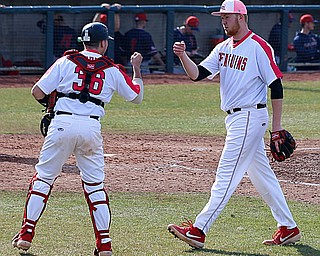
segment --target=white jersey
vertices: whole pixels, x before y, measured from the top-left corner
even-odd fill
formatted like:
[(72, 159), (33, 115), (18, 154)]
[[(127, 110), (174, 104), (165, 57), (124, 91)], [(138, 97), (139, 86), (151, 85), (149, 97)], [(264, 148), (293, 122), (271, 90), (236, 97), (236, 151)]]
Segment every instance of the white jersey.
[[(134, 83), (129, 76), (120, 71), (118, 67), (114, 65), (100, 71), (90, 80), (94, 82), (89, 88), (90, 96), (98, 99), (105, 103), (109, 103), (115, 91), (121, 96), (127, 100), (130, 101), (136, 98), (139, 93), (139, 87), (138, 83)], [(71, 93), (80, 93), (84, 85), (84, 75), (77, 65), (65, 56), (57, 60), (40, 79), (36, 84), (45, 94), (49, 94), (55, 90), (64, 94)], [(102, 117), (105, 115), (104, 108), (89, 101), (84, 104), (77, 99), (73, 99), (66, 97), (61, 97), (56, 103), (54, 110), (69, 112), (74, 114), (87, 116), (92, 115)], [(92, 60), (103, 56), (95, 51), (85, 50), (80, 53)]]
[(243, 39), (236, 43), (233, 42), (233, 37), (229, 38), (216, 46), (205, 60), (199, 63), (213, 74), (207, 78), (211, 79), (220, 72), (220, 86), (221, 108), (224, 111), (235, 108), (241, 108), (248, 107), (267, 102), (267, 87), (275, 80), (283, 76), (276, 64), (272, 47), (263, 39), (251, 31), (246, 35)]

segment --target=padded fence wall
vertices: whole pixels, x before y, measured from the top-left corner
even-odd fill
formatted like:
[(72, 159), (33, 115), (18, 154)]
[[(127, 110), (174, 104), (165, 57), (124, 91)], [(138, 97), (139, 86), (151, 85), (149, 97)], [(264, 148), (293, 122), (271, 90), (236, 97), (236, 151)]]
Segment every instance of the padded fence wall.
[[(1, 26), (0, 32), (1, 56), (0, 69), (3, 75), (15, 68), (22, 73), (40, 73), (49, 67), (58, 56), (55, 56), (54, 42), (56, 35), (53, 28), (58, 13), (62, 18), (62, 24), (73, 29), (75, 34), (79, 36), (83, 25), (91, 21), (97, 11), (107, 11), (101, 7), (91, 6), (74, 7), (70, 6), (26, 6), (20, 7), (0, 8)], [(164, 68), (157, 67), (151, 70), (172, 73), (175, 69), (172, 50), (173, 36), (173, 29), (183, 24), (186, 18), (192, 14), (200, 19), (199, 31), (193, 31), (197, 40), (199, 55), (207, 56), (215, 45), (224, 38), (224, 34), (219, 17), (214, 17), (209, 13), (219, 10), (219, 6), (167, 6), (122, 6), (121, 10), (112, 9), (108, 11), (108, 21), (111, 35), (113, 35), (113, 16), (115, 12), (119, 12), (121, 22), (120, 33), (124, 33), (135, 26), (135, 13), (146, 12), (148, 20), (145, 30), (151, 34), (156, 47), (166, 64)], [(314, 6), (248, 6), (249, 16), (249, 28), (267, 40), (273, 25), (281, 21), (281, 32), (284, 36), (280, 43), (279, 64), (282, 70), (294, 70), (295, 67), (287, 66), (295, 57), (295, 52), (286, 46), (292, 42), (296, 32), (300, 30), (299, 18), (303, 13), (312, 13), (316, 19), (320, 19), (319, 11), (320, 5)], [(75, 47), (81, 51), (83, 45), (75, 40)], [(289, 27), (288, 12), (292, 13), (293, 19)], [(316, 23), (314, 32), (319, 34), (320, 24)], [(113, 45), (111, 45), (108, 54), (113, 57)], [(69, 38), (65, 38), (64, 45), (71, 46), (68, 42)]]

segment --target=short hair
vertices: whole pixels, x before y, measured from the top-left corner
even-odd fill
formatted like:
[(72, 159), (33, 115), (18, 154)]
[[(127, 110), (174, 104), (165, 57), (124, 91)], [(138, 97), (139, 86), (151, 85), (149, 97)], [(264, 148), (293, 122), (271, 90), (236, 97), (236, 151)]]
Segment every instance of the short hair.
[(245, 19), (245, 22), (248, 23), (248, 15), (247, 14), (243, 14)]
[(248, 15), (246, 14), (241, 14), (235, 13), (238, 15), (243, 15), (244, 17), (245, 22), (248, 23)]
[(97, 42), (83, 42), (83, 44), (87, 47), (98, 48), (101, 41)]

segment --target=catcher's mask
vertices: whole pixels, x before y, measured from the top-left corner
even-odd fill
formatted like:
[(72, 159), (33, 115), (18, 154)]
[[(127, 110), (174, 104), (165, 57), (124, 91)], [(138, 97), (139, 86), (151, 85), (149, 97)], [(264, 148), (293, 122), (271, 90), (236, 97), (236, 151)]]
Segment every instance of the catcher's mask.
[(113, 40), (113, 39), (109, 34), (107, 26), (99, 22), (91, 22), (93, 23), (86, 24), (83, 28), (81, 34), (81, 38), (80, 36), (79, 41), (86, 43), (93, 42), (98, 42), (109, 39)]

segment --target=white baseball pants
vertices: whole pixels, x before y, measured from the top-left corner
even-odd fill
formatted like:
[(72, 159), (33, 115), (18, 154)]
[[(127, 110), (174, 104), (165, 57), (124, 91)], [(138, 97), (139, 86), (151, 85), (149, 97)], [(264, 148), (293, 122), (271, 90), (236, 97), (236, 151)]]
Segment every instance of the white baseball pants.
[(286, 226), (290, 228), (296, 227), (296, 224), (289, 209), (278, 181), (270, 166), (265, 150), (264, 135), (268, 126), (268, 115), (267, 108), (259, 109), (253, 107), (242, 109), (241, 111), (230, 114), (225, 118), (225, 122), (227, 133), (225, 144), (217, 169), (216, 178), (211, 190), (211, 197), (206, 205), (196, 218), (194, 226), (199, 228), (206, 234), (225, 206), (246, 172), (248, 174), (251, 181), (263, 199), (271, 209), (273, 216), (278, 223), (278, 226)]

